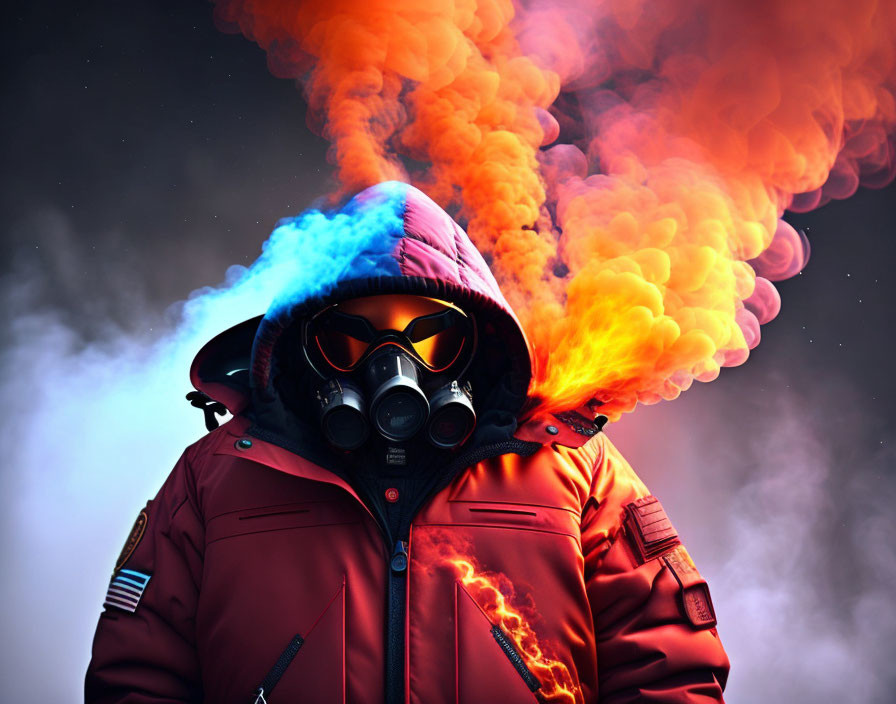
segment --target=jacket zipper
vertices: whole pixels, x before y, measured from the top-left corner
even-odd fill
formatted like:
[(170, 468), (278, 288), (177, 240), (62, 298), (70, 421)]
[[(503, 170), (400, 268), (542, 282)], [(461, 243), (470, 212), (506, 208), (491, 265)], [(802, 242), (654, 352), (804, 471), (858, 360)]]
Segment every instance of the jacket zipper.
[(529, 669), (510, 638), (499, 626), (493, 625), (491, 629), (491, 634), (502, 649), (527, 686), (533, 693), (541, 689), (541, 683), (533, 673)]
[(255, 698), (252, 704), (267, 704), (265, 696), (270, 694), (281, 678), (304, 643), (302, 635), (296, 634), (278, 658), (275, 664), (265, 677), (263, 681), (255, 691)]
[[(404, 641), (405, 612), (409, 561), (408, 550), (410, 546), (409, 536), (404, 539), (399, 539), (393, 544), (387, 527), (388, 522), (379, 510), (383, 533), (391, 550), (388, 567), (389, 572), (386, 623), (386, 651), (385, 655), (386, 669), (386, 704), (403, 704), (405, 699), (404, 684), (404, 657), (407, 645)], [(541, 447), (540, 443), (512, 439), (473, 449), (459, 456), (444, 469), (443, 478), (409, 513), (411, 522), (423, 505), (452, 481), (459, 470), (491, 458), (514, 452), (523, 456), (529, 456)], [(519, 661), (537, 685), (541, 686), (525, 665), (513, 646), (507, 641)], [(532, 689), (531, 679), (525, 682)]]
[(407, 574), (409, 559), (407, 548), (409, 540), (398, 539), (395, 544), (390, 558), (387, 602), (386, 629), (386, 700), (387, 704), (401, 704), (403, 699), (404, 661), (405, 644), (404, 637), (405, 606), (407, 591)]

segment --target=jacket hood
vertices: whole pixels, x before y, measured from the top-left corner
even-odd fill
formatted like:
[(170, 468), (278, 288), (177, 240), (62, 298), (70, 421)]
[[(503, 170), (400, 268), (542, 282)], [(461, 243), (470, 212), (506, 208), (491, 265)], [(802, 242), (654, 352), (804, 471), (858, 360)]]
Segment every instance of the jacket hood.
[(516, 429), (516, 421), (523, 409), (532, 372), (532, 353), (520, 323), (503, 296), (487, 264), (461, 227), (423, 192), (405, 183), (384, 182), (362, 191), (335, 214), (313, 213), (282, 221), (272, 237), (293, 238), (303, 246), (284, 249), (296, 255), (296, 268), (264, 316), (255, 317), (220, 334), (200, 350), (190, 372), (194, 386), (238, 414), (250, 405), (257, 423), (292, 433), (297, 430), (290, 395), (310, 406), (310, 396), (304, 396), (291, 380), (311, 374), (302, 359), (297, 322), (326, 305), (357, 296), (391, 293), (407, 293), (449, 300), (476, 317), (480, 343), (472, 366), (474, 397), (481, 420), (489, 421), (489, 412), (499, 413), (510, 434)]

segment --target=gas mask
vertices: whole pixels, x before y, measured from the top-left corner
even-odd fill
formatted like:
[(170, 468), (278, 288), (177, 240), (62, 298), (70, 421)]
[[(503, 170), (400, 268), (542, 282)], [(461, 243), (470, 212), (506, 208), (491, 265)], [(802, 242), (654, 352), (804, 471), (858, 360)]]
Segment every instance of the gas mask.
[(366, 442), (372, 430), (388, 441), (399, 443), (409, 441), (422, 432), (430, 443), (438, 448), (449, 449), (459, 446), (468, 438), (475, 426), (476, 418), (472, 403), (472, 388), (461, 380), (475, 351), (476, 329), (473, 318), (452, 304), (420, 296), (395, 294), (357, 298), (327, 307), (306, 321), (303, 328), (303, 349), (308, 362), (324, 381), (317, 392), (322, 432), (332, 445), (342, 450), (355, 450)]

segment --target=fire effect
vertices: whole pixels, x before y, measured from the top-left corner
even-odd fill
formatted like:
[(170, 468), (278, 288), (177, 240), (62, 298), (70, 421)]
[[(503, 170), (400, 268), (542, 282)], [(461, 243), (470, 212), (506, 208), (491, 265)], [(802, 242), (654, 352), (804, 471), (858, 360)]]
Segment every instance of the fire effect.
[(853, 193), (860, 183), (879, 187), (893, 179), (896, 113), (896, 4), (891, 0), (761, 0), (733, 3), (691, 0), (664, 3), (606, 0), (431, 0), (334, 0), (324, 3), (265, 0), (217, 0), (216, 20), (225, 31), (241, 31), (266, 50), (273, 73), (301, 81), (309, 104), (309, 126), (332, 141), (331, 157), (344, 194), (386, 179), (410, 180), (463, 220), (521, 318), (535, 349), (537, 365), (532, 391), (546, 411), (573, 408), (594, 397), (612, 420), (637, 404), (674, 398), (694, 382), (715, 379), (721, 367), (742, 364), (760, 339), (760, 325), (776, 316), (781, 302), (771, 282), (794, 275), (807, 263), (806, 239), (780, 219), (785, 209), (806, 210)]
[(505, 636), (509, 637), (528, 668), (541, 684), (536, 696), (542, 701), (575, 704), (583, 699), (566, 665), (553, 657), (550, 643), (539, 639), (533, 624), (537, 623), (538, 613), (531, 598), (517, 593), (512, 582), (504, 574), (483, 570), (471, 556), (475, 552), (472, 545), (458, 537), (443, 531), (429, 530), (413, 544), (416, 557), (429, 570), (448, 569), (479, 606), (493, 626), (499, 627)]

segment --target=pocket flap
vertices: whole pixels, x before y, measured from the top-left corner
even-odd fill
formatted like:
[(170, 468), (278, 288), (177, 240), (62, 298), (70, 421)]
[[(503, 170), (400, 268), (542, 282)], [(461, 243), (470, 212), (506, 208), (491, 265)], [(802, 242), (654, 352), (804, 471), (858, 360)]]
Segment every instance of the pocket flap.
[(717, 622), (707, 583), (703, 579), (683, 545), (679, 545), (674, 549), (663, 555), (663, 559), (680, 585), (684, 610), (689, 620), (694, 627), (701, 629), (713, 628)]
[(358, 519), (347, 516), (344, 507), (329, 501), (316, 501), (259, 507), (230, 512), (216, 516), (209, 521), (206, 527), (206, 545), (225, 538), (269, 531), (338, 524), (356, 523)]

